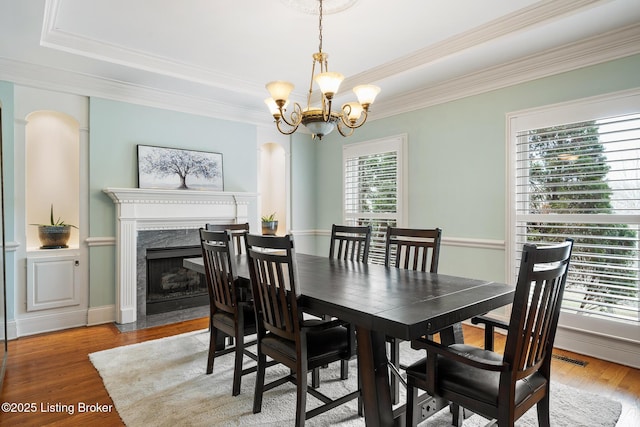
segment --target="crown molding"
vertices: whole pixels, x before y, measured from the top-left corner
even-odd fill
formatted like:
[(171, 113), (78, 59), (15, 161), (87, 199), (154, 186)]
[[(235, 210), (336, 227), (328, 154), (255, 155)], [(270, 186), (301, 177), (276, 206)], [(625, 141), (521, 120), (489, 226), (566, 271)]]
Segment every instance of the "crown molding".
[(101, 78), (68, 70), (59, 69), (0, 57), (0, 79), (12, 82), (21, 85), (74, 94), (82, 96), (90, 96), (199, 115), (220, 119), (254, 124), (271, 122), (272, 118), (261, 110), (247, 109), (240, 106), (216, 101), (211, 99), (179, 93), (113, 80)]
[[(437, 83), (388, 99), (378, 101), (369, 117), (370, 121), (376, 120), (541, 78), (629, 56), (640, 53), (640, 24), (635, 24), (574, 43), (485, 69), (479, 72)], [(0, 79), (23, 85), (87, 96), (91, 96), (221, 119), (258, 125), (272, 126), (272, 117), (261, 109), (261, 104), (251, 109), (210, 99), (112, 80), (100, 78), (71, 71), (22, 62), (0, 57)]]
[(145, 71), (207, 86), (238, 93), (243, 93), (252, 96), (265, 90), (262, 86), (240, 79), (228, 74), (216, 72), (187, 63), (137, 50), (88, 38), (78, 34), (60, 30), (57, 21), (60, 8), (61, 0), (48, 0), (45, 4), (45, 8), (40, 42), (42, 46), (81, 56)]
[(602, 0), (576, 0), (569, 2), (550, 1), (544, 2), (537, 2), (532, 5), (486, 23), (473, 29), (449, 38), (392, 61), (370, 69), (356, 75), (350, 76), (342, 83), (342, 88), (355, 86), (359, 82), (374, 82), (411, 69), (423, 67), (428, 64), (438, 61), (490, 41), (495, 40), (537, 25), (556, 19), (561, 16), (574, 13), (580, 10), (602, 3)]
[(375, 120), (420, 109), (514, 85), (557, 74), (633, 55), (640, 53), (640, 24), (635, 24), (577, 42), (488, 68), (481, 71), (445, 81), (397, 96), (393, 99), (376, 103), (374, 112), (370, 115), (369, 120)]

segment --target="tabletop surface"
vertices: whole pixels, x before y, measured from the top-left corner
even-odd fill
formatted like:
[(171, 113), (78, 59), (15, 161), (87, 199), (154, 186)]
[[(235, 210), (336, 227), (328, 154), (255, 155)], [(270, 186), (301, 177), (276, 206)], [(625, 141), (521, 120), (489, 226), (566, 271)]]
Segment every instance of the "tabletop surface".
[[(301, 304), (311, 311), (331, 315), (371, 330), (383, 332), (388, 335), (407, 340), (437, 331), (453, 324), (511, 303), (515, 287), (495, 282), (401, 269), (379, 265), (339, 260), (304, 254), (296, 254)], [(246, 255), (237, 257), (238, 276), (249, 278)], [(184, 261), (185, 267), (204, 273), (202, 258), (191, 258)]]

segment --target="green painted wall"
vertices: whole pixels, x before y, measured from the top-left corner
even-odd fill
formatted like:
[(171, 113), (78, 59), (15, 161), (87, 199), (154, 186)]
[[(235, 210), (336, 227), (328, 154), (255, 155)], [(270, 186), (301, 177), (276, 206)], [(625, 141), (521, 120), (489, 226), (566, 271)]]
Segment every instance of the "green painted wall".
[[(0, 80), (0, 105), (2, 108), (2, 139), (3, 161), (4, 189), (4, 201), (5, 209), (4, 213), (5, 229), (5, 240), (6, 244), (15, 243), (15, 211), (14, 207), (15, 195), (13, 182), (14, 170), (14, 84)], [(15, 263), (15, 251), (6, 252), (6, 277), (7, 319), (11, 320), (15, 319), (14, 301), (15, 289), (15, 272), (13, 267)]]
[[(513, 86), (400, 115), (370, 122), (349, 138), (343, 138), (337, 133), (331, 134), (316, 144), (316, 160), (317, 229), (330, 229), (332, 223), (342, 223), (341, 177), (342, 145), (404, 133), (408, 135), (409, 193), (409, 227), (442, 227), (444, 237), (505, 240), (506, 184), (506, 113), (633, 88), (640, 87), (640, 55), (626, 58)], [(440, 271), (465, 276), (475, 276), (492, 280), (504, 280), (505, 258), (503, 251), (444, 246), (441, 255)], [(376, 117), (374, 103), (372, 117)]]
[[(115, 205), (102, 190), (107, 187), (119, 187), (130, 188), (137, 187), (137, 157), (136, 146), (140, 144), (216, 152), (223, 153), (223, 170), (225, 191), (257, 192), (257, 167), (247, 167), (247, 165), (257, 165), (256, 127), (251, 125), (97, 98), (90, 98), (90, 151), (89, 158), (90, 180), (89, 189), (90, 237), (115, 237)], [(111, 246), (102, 247), (98, 246), (90, 248), (90, 307), (97, 307), (115, 303), (115, 248)], [(249, 205), (250, 215), (255, 215), (256, 206)]]
[(295, 241), (297, 252), (315, 254), (315, 243), (317, 239), (313, 233), (316, 228), (316, 203), (317, 195), (314, 190), (315, 185), (316, 165), (314, 153), (315, 149), (315, 144), (307, 134), (297, 133), (291, 136), (291, 212), (292, 220), (291, 229), (296, 232)]
[[(312, 230), (329, 230), (332, 223), (342, 223), (342, 145), (405, 133), (408, 137), (409, 175), (409, 227), (443, 227), (445, 237), (505, 240), (505, 152), (506, 114), (510, 112), (632, 88), (640, 87), (640, 55), (570, 72), (368, 123), (349, 138), (342, 138), (337, 133), (327, 136), (321, 142), (311, 141), (308, 135), (296, 134), (291, 137), (291, 229), (303, 232), (295, 238), (299, 252), (325, 254), (328, 250), (328, 236), (313, 236)], [(246, 165), (257, 165), (256, 126), (97, 98), (90, 98), (89, 196), (90, 238), (115, 237), (115, 206), (101, 190), (106, 187), (133, 187), (137, 185), (136, 144), (145, 144), (219, 152), (223, 153), (225, 190), (256, 192), (257, 169)], [(504, 251), (443, 246), (441, 272), (504, 281)], [(115, 303), (115, 246), (91, 246), (90, 251), (90, 307), (100, 307)], [(0, 101), (3, 106), (3, 133), (5, 156), (5, 186), (7, 209), (7, 239), (13, 242), (14, 214), (13, 201), (22, 196), (14, 194), (13, 83), (0, 81)], [(9, 253), (7, 275), (10, 284), (15, 280), (13, 254)], [(8, 287), (9, 312), (13, 311), (13, 286)], [(257, 212), (256, 206), (250, 206), (250, 215)]]

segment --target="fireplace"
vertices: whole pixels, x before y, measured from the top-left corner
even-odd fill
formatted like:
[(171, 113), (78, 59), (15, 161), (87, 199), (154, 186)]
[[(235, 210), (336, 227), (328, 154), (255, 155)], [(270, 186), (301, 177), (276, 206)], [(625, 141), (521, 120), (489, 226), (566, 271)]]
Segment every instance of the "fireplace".
[[(182, 270), (182, 258), (202, 256), (198, 229), (166, 229), (164, 230), (138, 230), (136, 238), (136, 270), (137, 274), (136, 295), (136, 310), (138, 319), (143, 319), (148, 315), (194, 307), (200, 304), (208, 304), (208, 299), (205, 278), (199, 276), (198, 280), (202, 289), (198, 291), (193, 290), (195, 284), (186, 282), (186, 270)], [(202, 292), (198, 301), (188, 301), (187, 295), (189, 291)], [(156, 295), (148, 295), (150, 288)], [(167, 283), (175, 279), (175, 283)], [(179, 290), (188, 286), (189, 289)], [(163, 275), (165, 283), (162, 285)], [(153, 278), (148, 274), (153, 273)]]
[(241, 223), (250, 222), (253, 229), (257, 229), (259, 225), (255, 206), (257, 194), (242, 192), (226, 192), (127, 188), (107, 188), (103, 190), (112, 200), (116, 207), (116, 293), (115, 316), (116, 322), (122, 324), (135, 322), (139, 318), (146, 315), (146, 249), (173, 246), (189, 246), (199, 244), (198, 229), (208, 223)]
[(146, 253), (146, 286), (146, 314), (150, 315), (201, 306), (208, 304), (208, 292), (205, 279), (203, 275), (183, 267), (183, 259), (201, 256), (201, 246), (182, 246), (180, 247), (158, 248), (147, 248)]

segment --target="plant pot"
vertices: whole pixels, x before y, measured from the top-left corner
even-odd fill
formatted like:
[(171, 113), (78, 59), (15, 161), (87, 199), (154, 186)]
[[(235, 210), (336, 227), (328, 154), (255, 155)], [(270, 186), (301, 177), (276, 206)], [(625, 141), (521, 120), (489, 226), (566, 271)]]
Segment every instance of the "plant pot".
[(68, 248), (67, 242), (69, 242), (71, 225), (58, 226), (46, 225), (42, 225), (38, 227), (38, 234), (41, 245), (40, 249), (49, 249)]
[(275, 235), (278, 227), (278, 221), (263, 221), (262, 224), (262, 234), (265, 235)]

